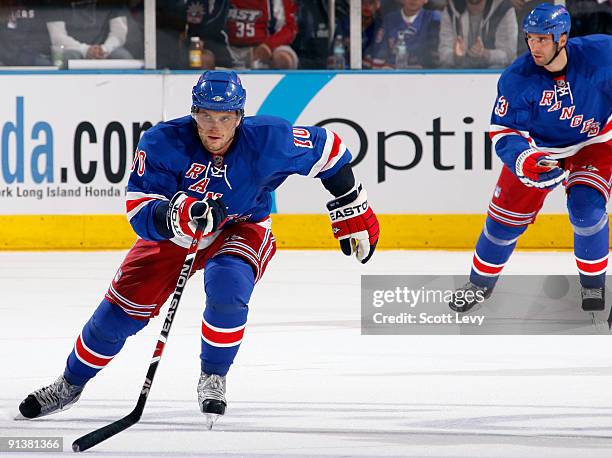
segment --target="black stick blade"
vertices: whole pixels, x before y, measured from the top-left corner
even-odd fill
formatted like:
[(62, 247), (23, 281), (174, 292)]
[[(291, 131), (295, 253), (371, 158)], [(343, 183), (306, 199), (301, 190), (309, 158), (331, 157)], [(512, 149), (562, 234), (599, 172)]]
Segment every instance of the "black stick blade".
[(112, 423), (80, 437), (73, 442), (72, 446), (73, 452), (82, 452), (102, 442), (128, 428), (132, 426), (138, 422), (140, 416), (132, 412), (126, 416)]

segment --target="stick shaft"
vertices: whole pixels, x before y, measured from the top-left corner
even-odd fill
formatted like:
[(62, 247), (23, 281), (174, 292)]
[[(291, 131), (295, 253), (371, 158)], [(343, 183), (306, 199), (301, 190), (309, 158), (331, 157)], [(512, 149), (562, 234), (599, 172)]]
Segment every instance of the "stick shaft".
[(72, 447), (75, 452), (84, 451), (98, 444), (135, 424), (139, 421), (144, 409), (155, 375), (161, 357), (185, 286), (193, 269), (199, 243), (202, 237), (203, 225), (199, 223), (179, 275), (166, 318), (161, 331), (136, 405), (130, 414), (114, 422), (80, 437), (73, 442)]

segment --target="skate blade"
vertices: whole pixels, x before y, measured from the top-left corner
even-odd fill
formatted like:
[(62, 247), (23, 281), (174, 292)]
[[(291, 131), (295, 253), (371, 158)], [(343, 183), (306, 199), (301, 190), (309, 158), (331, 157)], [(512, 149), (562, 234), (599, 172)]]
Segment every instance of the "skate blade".
[(57, 411), (56, 412), (52, 412), (45, 414), (41, 414), (35, 417), (29, 418), (24, 416), (20, 413), (19, 413), (14, 417), (14, 421), (33, 421), (46, 416), (56, 413)]
[(598, 334), (610, 334), (610, 329), (608, 321), (603, 315), (603, 313), (599, 311), (593, 311), (589, 313), (591, 317), (592, 324), (597, 331)]
[(458, 310), (456, 311), (451, 308), (452, 311), (457, 313), (461, 315), (469, 315), (479, 311), (483, 308), (483, 304), (481, 303), (477, 303), (473, 306), (469, 310), (465, 311)]
[(207, 413), (205, 415), (205, 423), (208, 430), (212, 430), (212, 429), (214, 425), (218, 420), (221, 415), (217, 414)]

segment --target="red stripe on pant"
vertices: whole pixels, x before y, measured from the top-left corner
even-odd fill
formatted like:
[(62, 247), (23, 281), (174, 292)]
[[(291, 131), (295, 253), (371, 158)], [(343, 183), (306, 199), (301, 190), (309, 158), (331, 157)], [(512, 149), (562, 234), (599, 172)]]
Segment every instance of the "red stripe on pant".
[(76, 342), (75, 347), (75, 352), (79, 359), (86, 364), (92, 367), (97, 368), (103, 368), (112, 360), (114, 356), (107, 356), (95, 354), (88, 349), (87, 349), (82, 340), (81, 334), (79, 335)]
[(212, 329), (203, 319), (202, 324), (202, 336), (205, 341), (214, 346), (221, 346), (225, 347), (237, 345), (241, 342), (244, 334), (244, 326), (235, 331), (220, 331)]
[(495, 220), (502, 223), (518, 226), (521, 225), (527, 225), (533, 222), (535, 216), (521, 216), (513, 215), (508, 212), (502, 211), (491, 206), (490, 206), (488, 210), (488, 215)]
[(137, 319), (142, 320), (150, 318), (156, 307), (155, 305), (149, 306), (135, 307), (127, 303), (119, 297), (110, 289), (106, 293), (105, 297), (108, 301), (119, 307), (127, 314), (131, 317)]
[(607, 257), (602, 260), (587, 261), (576, 258), (577, 267), (580, 272), (586, 275), (598, 275), (604, 272), (607, 269), (608, 259)]
[(505, 264), (499, 265), (489, 265), (480, 260), (476, 254), (474, 254), (473, 259), (473, 265), (476, 270), (485, 274), (493, 276), (498, 275), (502, 270)]

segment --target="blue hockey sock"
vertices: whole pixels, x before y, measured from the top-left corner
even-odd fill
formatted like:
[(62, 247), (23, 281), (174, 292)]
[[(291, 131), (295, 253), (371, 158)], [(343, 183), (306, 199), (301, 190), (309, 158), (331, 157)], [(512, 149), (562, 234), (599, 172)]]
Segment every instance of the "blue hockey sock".
[(503, 268), (510, 257), (515, 247), (519, 236), (527, 229), (527, 225), (517, 226), (508, 226), (500, 223), (487, 216), (484, 226), (476, 246), (470, 276), (470, 280), (473, 284), (484, 287), (492, 288), (496, 283)]
[(84, 327), (77, 339), (74, 347), (68, 358), (64, 374), (68, 382), (74, 385), (83, 385), (109, 363), (113, 358), (120, 351), (128, 337), (136, 333), (146, 326), (149, 320), (138, 320), (130, 317), (119, 307), (104, 299)]
[(201, 342), (201, 370), (208, 374), (226, 375), (238, 351), (243, 336), (248, 314), (248, 303), (254, 287), (255, 276), (252, 268), (247, 262), (240, 258), (228, 255), (223, 255), (212, 258), (207, 262), (204, 275), (206, 298), (206, 305), (203, 316)]
[(597, 190), (585, 185), (576, 185), (570, 188), (567, 203), (570, 219), (574, 233), (574, 252), (582, 286), (589, 288), (599, 288), (605, 286), (605, 274), (608, 260), (609, 228), (605, 197)]

